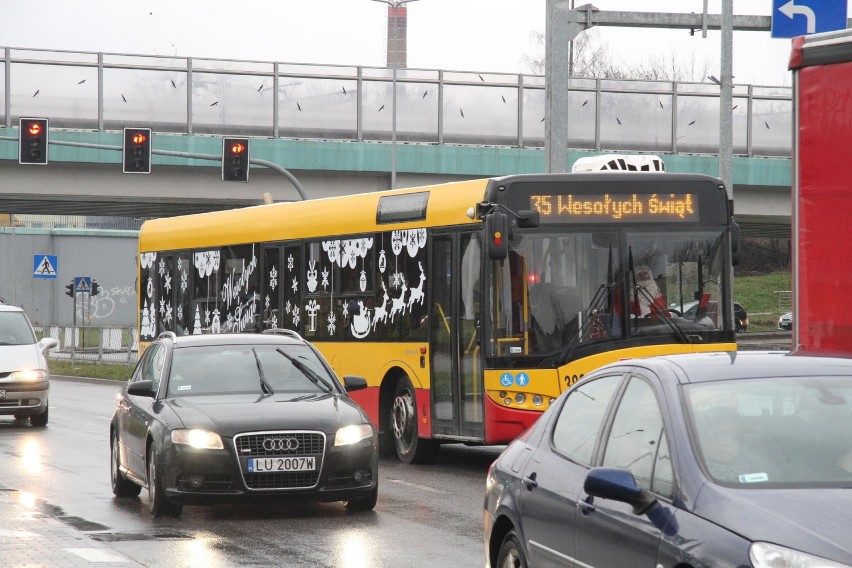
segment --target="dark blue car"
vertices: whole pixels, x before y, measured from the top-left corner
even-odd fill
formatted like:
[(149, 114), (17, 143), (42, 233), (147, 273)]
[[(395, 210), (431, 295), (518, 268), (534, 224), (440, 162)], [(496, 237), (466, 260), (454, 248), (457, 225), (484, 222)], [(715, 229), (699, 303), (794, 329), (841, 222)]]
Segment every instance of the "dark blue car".
[(852, 567), (852, 360), (752, 352), (682, 355), (624, 361), (598, 369), (558, 398), (529, 431), (509, 445), (489, 469), (485, 496), (484, 539), (490, 567), (594, 566), (599, 567)]

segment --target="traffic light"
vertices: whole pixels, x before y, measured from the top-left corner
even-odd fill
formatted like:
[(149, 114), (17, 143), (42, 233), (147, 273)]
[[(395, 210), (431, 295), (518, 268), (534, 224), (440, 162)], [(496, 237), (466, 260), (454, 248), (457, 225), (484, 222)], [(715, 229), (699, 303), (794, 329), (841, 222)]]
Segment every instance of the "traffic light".
[(152, 152), (151, 137), (151, 128), (124, 128), (123, 153), (123, 173), (138, 173), (149, 174), (151, 171), (151, 156)]
[(19, 164), (32, 164), (45, 165), (48, 161), (48, 119), (42, 118), (20, 118), (19, 123)]
[(246, 138), (223, 138), (222, 167), (222, 181), (232, 181), (247, 182), (249, 170), (249, 151), (250, 139)]
[(66, 290), (67, 290), (65, 294), (73, 298), (75, 294), (75, 288), (73, 280), (70, 283), (65, 286)]
[(90, 295), (92, 296), (96, 296), (99, 294), (99, 290), (100, 286), (95, 280), (91, 280), (91, 288)]
[(508, 233), (509, 223), (506, 213), (492, 212), (485, 217), (485, 227), (487, 242), (487, 249), (489, 258), (493, 260), (505, 259), (508, 254)]

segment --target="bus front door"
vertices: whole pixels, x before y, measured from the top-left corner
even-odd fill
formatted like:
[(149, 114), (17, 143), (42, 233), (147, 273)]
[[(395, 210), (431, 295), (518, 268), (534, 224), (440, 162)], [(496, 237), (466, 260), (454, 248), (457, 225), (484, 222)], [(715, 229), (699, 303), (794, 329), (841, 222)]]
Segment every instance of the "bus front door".
[(480, 270), (481, 246), (479, 233), (434, 235), (432, 251), (430, 333), (431, 341), (432, 399), (433, 435), (481, 440), (484, 434), (479, 335), (480, 303)]

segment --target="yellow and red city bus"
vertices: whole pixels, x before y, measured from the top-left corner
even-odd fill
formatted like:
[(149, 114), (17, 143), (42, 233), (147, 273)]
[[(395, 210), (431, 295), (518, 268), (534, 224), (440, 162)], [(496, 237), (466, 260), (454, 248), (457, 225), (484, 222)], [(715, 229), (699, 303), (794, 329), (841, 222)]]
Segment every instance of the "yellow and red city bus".
[(380, 428), (384, 445), (406, 462), (429, 462), (443, 443), (503, 444), (525, 431), (561, 392), (591, 370), (614, 360), (661, 354), (735, 349), (731, 292), (733, 227), (731, 208), (721, 181), (710, 176), (664, 173), (586, 173), (519, 175), (256, 207), (145, 221), (139, 236), (139, 332), (143, 346), (165, 330), (181, 334), (248, 332), (288, 328), (316, 344), (337, 374), (366, 376), (370, 388), (352, 394)]

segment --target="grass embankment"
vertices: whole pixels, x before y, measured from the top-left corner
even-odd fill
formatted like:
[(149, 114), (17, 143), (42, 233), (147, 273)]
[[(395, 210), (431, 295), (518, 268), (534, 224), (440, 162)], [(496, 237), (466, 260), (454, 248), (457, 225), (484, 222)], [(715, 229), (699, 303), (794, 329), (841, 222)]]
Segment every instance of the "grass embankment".
[(130, 376), (134, 368), (134, 365), (110, 364), (101, 364), (83, 361), (73, 361), (52, 359), (48, 362), (51, 375), (58, 375), (82, 377), (99, 378), (120, 381), (126, 381)]
[(735, 278), (734, 291), (735, 300), (743, 305), (748, 314), (749, 324), (749, 331), (763, 331), (776, 330), (779, 316), (791, 310), (788, 303), (779, 303), (779, 295), (777, 291), (791, 291), (791, 276), (789, 272), (753, 276), (739, 276)]

